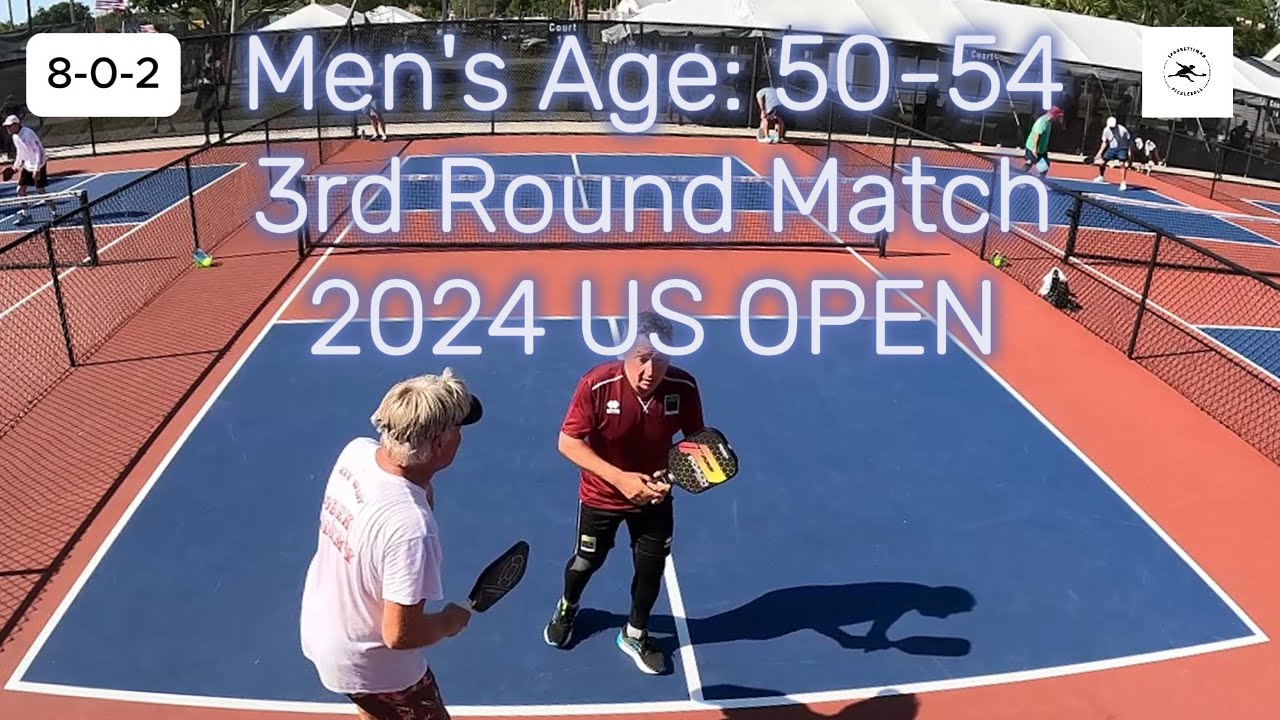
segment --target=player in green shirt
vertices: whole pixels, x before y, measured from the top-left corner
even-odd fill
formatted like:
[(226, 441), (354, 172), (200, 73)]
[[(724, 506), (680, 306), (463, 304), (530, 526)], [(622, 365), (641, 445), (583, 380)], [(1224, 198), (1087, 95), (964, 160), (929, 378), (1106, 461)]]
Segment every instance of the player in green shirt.
[(1038, 174), (1047, 174), (1049, 163), (1048, 157), (1050, 137), (1053, 121), (1062, 121), (1063, 111), (1057, 106), (1053, 106), (1044, 114), (1035, 120), (1024, 146), (1026, 161), (1024, 171), (1031, 171), (1034, 167)]

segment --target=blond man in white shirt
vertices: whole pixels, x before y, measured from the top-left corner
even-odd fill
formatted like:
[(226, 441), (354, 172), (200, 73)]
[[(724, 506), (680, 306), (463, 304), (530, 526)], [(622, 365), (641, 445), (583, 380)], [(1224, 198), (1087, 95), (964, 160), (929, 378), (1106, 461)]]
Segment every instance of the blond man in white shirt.
[(434, 512), (433, 477), (453, 462), (461, 440), (461, 427), (479, 422), (484, 409), (448, 367), (439, 375), (425, 375), (400, 382), (390, 389), (371, 418), (380, 438), (355, 438), (343, 449), (328, 480), (321, 508), (317, 550), (308, 569), (301, 603), (300, 630), (302, 652), (315, 666), (323, 686), (352, 700), (364, 720), (448, 720), (449, 716), (430, 667), (421, 650), (459, 633), (468, 623), (471, 611), (450, 602), (439, 612), (425, 612), (425, 603), (444, 599), (441, 577), (442, 549)]
[[(22, 125), (21, 120), (15, 115), (10, 115), (4, 121), (4, 128), (11, 135), (15, 149), (15, 158), (12, 170), (18, 174), (17, 187), (17, 197), (26, 198), (29, 187), (34, 187), (41, 192), (45, 192), (47, 185), (47, 167), (48, 157), (41, 140), (33, 130)], [(28, 219), (27, 208), (24, 203), (19, 208), (14, 219), (15, 224), (24, 224)], [(57, 208), (52, 199), (46, 198), (45, 204), (49, 207), (53, 217), (57, 217)]]

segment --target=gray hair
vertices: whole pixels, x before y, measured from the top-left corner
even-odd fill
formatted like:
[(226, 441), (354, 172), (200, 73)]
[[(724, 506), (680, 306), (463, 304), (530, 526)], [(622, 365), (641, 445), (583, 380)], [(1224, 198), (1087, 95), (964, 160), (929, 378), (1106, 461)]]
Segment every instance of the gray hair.
[(637, 316), (636, 339), (636, 344), (651, 344), (650, 335), (657, 335), (663, 342), (669, 346), (674, 344), (674, 328), (667, 318), (653, 311), (640, 311)]

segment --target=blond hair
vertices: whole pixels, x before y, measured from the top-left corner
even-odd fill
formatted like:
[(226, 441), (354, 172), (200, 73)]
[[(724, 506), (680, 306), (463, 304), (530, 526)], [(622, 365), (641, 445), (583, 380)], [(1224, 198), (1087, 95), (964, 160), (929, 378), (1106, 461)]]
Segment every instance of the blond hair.
[(430, 460), (432, 442), (460, 424), (471, 408), (471, 396), (464, 382), (455, 376), (451, 368), (445, 368), (441, 375), (422, 375), (399, 382), (388, 391), (370, 419), (380, 434), (380, 443), (392, 461), (401, 467), (420, 464)]

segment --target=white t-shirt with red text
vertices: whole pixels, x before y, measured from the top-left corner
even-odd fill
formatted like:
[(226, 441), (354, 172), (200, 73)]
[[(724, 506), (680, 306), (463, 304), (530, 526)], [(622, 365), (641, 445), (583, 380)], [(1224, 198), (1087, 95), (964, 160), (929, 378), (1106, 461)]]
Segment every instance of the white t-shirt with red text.
[(381, 632), (384, 600), (406, 605), (443, 599), (441, 575), (442, 553), (438, 528), (425, 490), (379, 468), (374, 457), (379, 443), (371, 438), (357, 438), (344, 447), (329, 478), (321, 510), (318, 548), (308, 568), (302, 599), (300, 630), (303, 655), (314, 663), (323, 686), (340, 694), (395, 692), (417, 683), (429, 665), (420, 650), (394, 650), (384, 645)]

